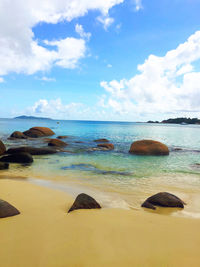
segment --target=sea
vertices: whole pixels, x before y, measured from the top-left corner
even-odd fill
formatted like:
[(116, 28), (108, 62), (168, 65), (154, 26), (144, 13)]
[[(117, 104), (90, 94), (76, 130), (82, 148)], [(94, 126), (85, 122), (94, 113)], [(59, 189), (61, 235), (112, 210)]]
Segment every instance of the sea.
[[(156, 211), (164, 215), (169, 214), (173, 216), (183, 216), (196, 218), (200, 218), (200, 125), (159, 124), (126, 122), (81, 121), (34, 119), (0, 119), (0, 138), (5, 144), (7, 148), (13, 147), (24, 146), (46, 147), (48, 145), (43, 138), (30, 139), (24, 140), (9, 140), (8, 138), (13, 131), (24, 131), (32, 127), (37, 126), (49, 127), (55, 132), (55, 136), (64, 135), (68, 137), (62, 141), (69, 143), (65, 150), (52, 155), (34, 156), (34, 163), (30, 165), (11, 164), (9, 169), (1, 172), (5, 178), (14, 177), (11, 179), (23, 179), (28, 182), (66, 192), (74, 197), (81, 192), (89, 194), (97, 199), (104, 208), (115, 208), (132, 209), (139, 212), (142, 203), (145, 199), (153, 194), (164, 191), (172, 193), (183, 199), (187, 204), (184, 210), (172, 209), (163, 209), (161, 208)], [(170, 151), (169, 156), (142, 156), (129, 154), (129, 149), (133, 141), (147, 139), (156, 140), (162, 142), (168, 146)], [(98, 145), (93, 141), (100, 138), (107, 138), (116, 148), (111, 151), (101, 151), (93, 149)]]

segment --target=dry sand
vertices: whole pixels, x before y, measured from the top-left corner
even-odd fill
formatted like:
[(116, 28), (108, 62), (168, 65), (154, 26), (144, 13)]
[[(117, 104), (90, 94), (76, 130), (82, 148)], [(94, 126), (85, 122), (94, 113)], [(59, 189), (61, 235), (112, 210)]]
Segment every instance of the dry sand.
[(5, 267), (44, 267), (53, 266), (57, 267), (76, 266), (85, 266), (89, 267), (102, 266), (151, 266), (155, 267), (176, 266), (200, 266), (200, 219), (180, 218), (171, 216), (155, 214), (145, 211), (111, 209), (91, 210), (86, 210), (74, 211), (68, 215), (67, 211), (73, 202), (72, 198), (63, 192), (58, 191), (34, 185), (22, 180), (0, 179), (0, 198), (9, 202), (21, 211), (20, 215), (8, 218), (0, 219), (0, 266)]

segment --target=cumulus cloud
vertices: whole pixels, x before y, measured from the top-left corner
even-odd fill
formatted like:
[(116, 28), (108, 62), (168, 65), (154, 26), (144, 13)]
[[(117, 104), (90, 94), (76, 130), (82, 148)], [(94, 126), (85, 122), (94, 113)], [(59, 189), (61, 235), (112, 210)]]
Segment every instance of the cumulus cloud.
[(33, 106), (27, 108), (23, 113), (30, 115), (40, 116), (49, 117), (57, 119), (69, 119), (78, 118), (82, 113), (82, 116), (85, 112), (86, 107), (81, 103), (75, 103), (63, 104), (61, 99), (59, 97), (58, 99), (52, 100), (41, 99), (34, 103)]
[(101, 81), (101, 85), (107, 93), (107, 99), (104, 95), (104, 107), (111, 108), (116, 112), (122, 114), (128, 114), (132, 113), (143, 115), (152, 114), (157, 115), (169, 113), (179, 114), (181, 113), (200, 112), (200, 86), (200, 73), (198, 67), (195, 68), (195, 64), (200, 58), (200, 30), (190, 36), (186, 42), (180, 45), (175, 49), (167, 52), (162, 58), (154, 55), (149, 56), (142, 65), (138, 65), (138, 69), (139, 73), (134, 76), (130, 79), (123, 79), (119, 81), (113, 80), (109, 82), (105, 81)]
[[(67, 21), (69, 22), (74, 19), (86, 15), (91, 10), (98, 10), (102, 16), (108, 18), (107, 24), (109, 24), (109, 9), (118, 4), (122, 3), (125, 0), (95, 0), (91, 1), (81, 0), (27, 0), (1, 0), (0, 5), (0, 75), (5, 75), (11, 72), (32, 74), (38, 71), (45, 71), (51, 68), (55, 64), (61, 67), (68, 68), (73, 68), (77, 66), (79, 59), (85, 56), (86, 48), (85, 40), (73, 38), (66, 38), (54, 41), (55, 49), (46, 47), (42, 43), (35, 39), (32, 28), (39, 23), (50, 23), (55, 24), (62, 21)], [(69, 52), (72, 56), (66, 56), (65, 52)], [(53, 44), (52, 41), (49, 45)]]

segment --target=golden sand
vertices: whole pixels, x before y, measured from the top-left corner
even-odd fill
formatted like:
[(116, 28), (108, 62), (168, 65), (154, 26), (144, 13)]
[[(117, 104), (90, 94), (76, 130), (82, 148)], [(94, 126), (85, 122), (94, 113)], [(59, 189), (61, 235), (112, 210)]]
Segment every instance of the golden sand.
[(98, 266), (151, 266), (155, 267), (176, 266), (200, 266), (200, 219), (181, 218), (150, 213), (145, 211), (124, 210), (114, 209), (86, 210), (74, 211), (68, 215), (67, 211), (73, 202), (72, 198), (63, 192), (58, 191), (34, 185), (22, 180), (0, 179), (0, 198), (9, 202), (21, 211), (20, 215), (8, 218), (0, 219), (0, 266), (5, 267), (9, 266), (16, 267), (46, 267), (53, 266), (57, 267), (76, 266), (89, 266), (93, 267)]

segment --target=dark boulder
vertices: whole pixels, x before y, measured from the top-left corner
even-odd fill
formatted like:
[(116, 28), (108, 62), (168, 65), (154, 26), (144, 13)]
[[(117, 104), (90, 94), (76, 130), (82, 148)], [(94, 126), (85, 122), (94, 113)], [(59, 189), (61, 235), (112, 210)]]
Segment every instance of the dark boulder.
[(18, 131), (16, 131), (11, 134), (9, 139), (27, 139), (27, 135), (26, 137), (22, 132)]
[(152, 196), (145, 200), (145, 201), (141, 206), (146, 208), (153, 209), (155, 210), (156, 208), (155, 206), (167, 207), (171, 207), (184, 208), (184, 204), (185, 204), (181, 199), (174, 195), (170, 193), (166, 192), (161, 192)]
[(73, 204), (69, 210), (68, 213), (74, 210), (83, 209), (100, 209), (101, 207), (96, 200), (89, 196), (89, 195), (82, 193), (78, 195), (75, 200)]
[(67, 146), (68, 144), (58, 139), (51, 139), (48, 144), (48, 146), (63, 147)]
[(0, 162), (0, 170), (8, 169), (9, 167), (9, 163), (5, 162)]
[(69, 137), (67, 136), (59, 136), (56, 138), (60, 139), (64, 139)]
[(114, 145), (110, 143), (100, 143), (102, 144), (98, 144), (97, 147), (101, 148), (105, 148), (107, 150), (113, 150), (114, 149)]
[(6, 150), (6, 148), (2, 141), (0, 139), (0, 155), (4, 154)]
[(162, 155), (169, 155), (169, 151), (168, 147), (164, 144), (160, 142), (152, 140), (139, 140), (141, 141), (137, 141), (133, 142), (130, 148), (129, 153), (137, 155), (153, 155), (157, 156)]
[(4, 156), (1, 158), (0, 159), (1, 162), (5, 162), (18, 163), (32, 163), (33, 161), (33, 156), (32, 158), (31, 154), (22, 152), (20, 153), (15, 153), (10, 155)]
[(20, 212), (13, 206), (7, 202), (3, 200), (0, 200), (0, 218), (3, 218), (13, 216), (20, 214)]
[(99, 143), (100, 142), (101, 143), (105, 143), (110, 141), (104, 138), (100, 139), (97, 139), (93, 141)]
[(29, 147), (23, 146), (25, 147), (21, 147), (11, 148), (6, 151), (7, 154), (11, 154), (24, 152), (28, 153), (32, 155), (42, 155), (53, 154), (57, 152), (55, 149), (44, 147), (39, 148), (33, 147)]
[(51, 136), (55, 134), (50, 128), (46, 127), (33, 127), (28, 130), (22, 133), (25, 135), (29, 137), (35, 138), (47, 136)]

